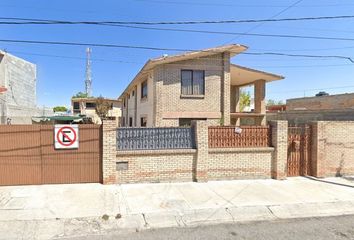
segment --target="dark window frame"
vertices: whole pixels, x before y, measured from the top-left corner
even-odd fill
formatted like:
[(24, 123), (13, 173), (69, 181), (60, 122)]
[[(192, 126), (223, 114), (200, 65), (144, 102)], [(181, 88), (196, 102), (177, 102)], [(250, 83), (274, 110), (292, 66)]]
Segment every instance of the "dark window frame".
[[(201, 70), (185, 69), (181, 69), (181, 91), (181, 95), (188, 96), (204, 96), (205, 94), (205, 70)], [(203, 90), (202, 94), (196, 94), (192, 91), (194, 91), (193, 85), (194, 87), (194, 75), (193, 73), (197, 71), (199, 71), (203, 73)], [(183, 71), (187, 72), (191, 72), (191, 80), (192, 94), (184, 94), (183, 91), (183, 81), (182, 76), (183, 76), (182, 72), (185, 72)]]
[(129, 117), (129, 127), (133, 127), (133, 117)]
[[(140, 117), (140, 127), (147, 127), (147, 118), (146, 116), (142, 116), (144, 117)], [(146, 119), (145, 122), (145, 124), (143, 124), (143, 119)]]
[[(142, 82), (141, 85), (141, 99), (146, 99), (148, 96), (148, 81), (146, 80)], [(146, 92), (144, 95), (144, 86), (146, 86)]]
[[(95, 109), (96, 107), (96, 103), (94, 102), (86, 102), (85, 104), (85, 108), (88, 109)], [(89, 107), (88, 105), (89, 103)]]

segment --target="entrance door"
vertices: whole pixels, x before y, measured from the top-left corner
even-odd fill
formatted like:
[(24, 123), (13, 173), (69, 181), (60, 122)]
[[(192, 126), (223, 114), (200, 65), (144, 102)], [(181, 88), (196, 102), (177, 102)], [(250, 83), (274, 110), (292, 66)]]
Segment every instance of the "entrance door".
[(311, 174), (311, 141), (310, 143), (311, 137), (311, 127), (307, 125), (303, 126), (290, 126), (288, 129), (288, 145), (287, 168), (287, 176), (303, 176)]

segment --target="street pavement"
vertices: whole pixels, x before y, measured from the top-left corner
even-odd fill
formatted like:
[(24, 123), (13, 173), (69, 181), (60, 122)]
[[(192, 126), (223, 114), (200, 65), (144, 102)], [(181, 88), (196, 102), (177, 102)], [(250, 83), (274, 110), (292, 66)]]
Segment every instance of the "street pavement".
[(67, 238), (67, 240), (153, 240), (229, 240), (233, 240), (237, 239), (244, 240), (303, 240), (347, 240), (354, 239), (354, 215), (349, 215), (345, 216), (327, 217), (317, 218), (295, 219), (269, 221), (240, 223), (211, 225), (205, 226), (205, 225), (192, 228), (166, 228), (126, 234), (120, 234)]
[(213, 181), (205, 183), (172, 183), (111, 185), (89, 184), (21, 186), (0, 187), (0, 239), (47, 239), (106, 234), (118, 234), (170, 227), (192, 227), (206, 224), (233, 223), (264, 220), (271, 221), (284, 219), (342, 215), (354, 214), (354, 182), (352, 178), (331, 178), (321, 179), (296, 177), (281, 181), (269, 179), (261, 180)]

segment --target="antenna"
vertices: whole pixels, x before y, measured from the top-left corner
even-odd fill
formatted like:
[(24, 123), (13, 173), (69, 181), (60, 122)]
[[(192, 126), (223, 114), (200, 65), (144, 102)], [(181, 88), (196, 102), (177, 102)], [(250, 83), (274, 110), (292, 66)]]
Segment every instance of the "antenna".
[(92, 94), (92, 85), (91, 68), (91, 52), (92, 52), (91, 48), (87, 48), (86, 51), (87, 56), (86, 61), (86, 71), (85, 88), (85, 92), (89, 98)]

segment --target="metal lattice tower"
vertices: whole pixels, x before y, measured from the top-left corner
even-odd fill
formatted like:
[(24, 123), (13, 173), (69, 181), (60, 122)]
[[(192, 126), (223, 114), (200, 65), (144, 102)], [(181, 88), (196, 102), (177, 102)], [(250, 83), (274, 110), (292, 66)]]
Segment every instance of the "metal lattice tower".
[(85, 92), (89, 98), (92, 94), (92, 85), (91, 68), (91, 52), (92, 52), (91, 48), (87, 48), (86, 51), (87, 56), (86, 61), (86, 71), (85, 88)]

